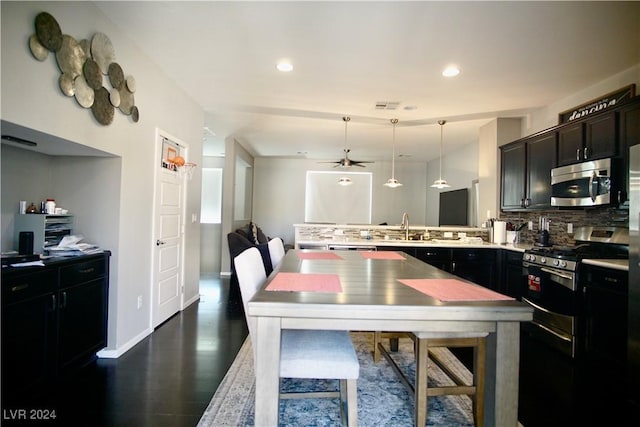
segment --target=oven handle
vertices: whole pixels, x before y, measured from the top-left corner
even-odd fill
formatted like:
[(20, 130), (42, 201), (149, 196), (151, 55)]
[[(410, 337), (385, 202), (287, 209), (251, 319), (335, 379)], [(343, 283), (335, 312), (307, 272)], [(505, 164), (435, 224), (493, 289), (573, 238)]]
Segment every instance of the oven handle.
[(594, 184), (599, 184), (595, 181), (597, 177), (597, 176), (595, 171), (593, 171), (590, 177), (589, 182), (589, 195), (592, 201), (595, 202), (596, 198), (596, 194), (594, 194)]
[(575, 278), (570, 275), (559, 272), (558, 271), (543, 267), (542, 266), (541, 271), (558, 276), (559, 277), (564, 278), (569, 280), (573, 280)]

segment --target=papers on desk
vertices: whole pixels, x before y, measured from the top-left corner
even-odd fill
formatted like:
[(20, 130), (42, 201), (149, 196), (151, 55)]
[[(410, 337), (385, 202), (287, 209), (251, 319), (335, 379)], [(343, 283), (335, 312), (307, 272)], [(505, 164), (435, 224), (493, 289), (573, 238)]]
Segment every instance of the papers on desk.
[(265, 289), (268, 291), (282, 291), (305, 292), (317, 292), (340, 293), (342, 289), (338, 274), (307, 274), (301, 273), (279, 272)]
[(44, 266), (44, 265), (43, 261), (30, 261), (28, 262), (23, 262), (10, 264), (11, 267), (20, 267), (39, 266)]
[(77, 256), (98, 253), (102, 253), (103, 251), (99, 246), (85, 242), (79, 243), (85, 238), (81, 235), (64, 236), (57, 246), (53, 246), (45, 248), (50, 256)]
[(441, 301), (482, 301), (505, 300), (514, 300), (514, 298), (509, 297), (477, 285), (473, 285), (456, 279), (399, 279), (400, 282), (418, 291)]

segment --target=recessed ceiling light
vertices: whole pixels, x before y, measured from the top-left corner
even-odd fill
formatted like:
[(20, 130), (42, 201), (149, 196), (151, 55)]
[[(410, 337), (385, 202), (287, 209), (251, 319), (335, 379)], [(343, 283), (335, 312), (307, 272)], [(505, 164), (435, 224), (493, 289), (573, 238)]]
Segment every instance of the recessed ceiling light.
[(442, 75), (446, 77), (454, 77), (460, 74), (460, 69), (456, 66), (451, 65), (447, 67), (443, 70)]
[(277, 69), (282, 72), (289, 72), (293, 70), (293, 66), (290, 62), (286, 61), (281, 61), (283, 62), (279, 62), (276, 66)]

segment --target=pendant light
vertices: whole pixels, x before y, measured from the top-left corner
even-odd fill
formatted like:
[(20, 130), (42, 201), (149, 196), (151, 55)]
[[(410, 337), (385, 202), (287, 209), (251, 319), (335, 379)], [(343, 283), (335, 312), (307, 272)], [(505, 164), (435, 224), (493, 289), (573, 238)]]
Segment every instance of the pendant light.
[(398, 123), (398, 119), (392, 119), (390, 120), (393, 125), (393, 131), (392, 166), (392, 177), (383, 185), (392, 188), (397, 188), (403, 185), (395, 178), (395, 134), (396, 124)]
[[(346, 167), (346, 162), (348, 150), (347, 145), (347, 125), (350, 120), (350, 117), (346, 116), (342, 118), (345, 124), (344, 135), (344, 143), (345, 161), (345, 165)], [(353, 184), (351, 178), (342, 176), (344, 177), (339, 177), (338, 183), (339, 185), (344, 186), (348, 186)]]
[(441, 189), (450, 187), (446, 180), (442, 179), (442, 160), (443, 138), (443, 127), (446, 122), (445, 120), (439, 120), (438, 123), (440, 126), (440, 148), (439, 171), (439, 179), (434, 181), (431, 187)]

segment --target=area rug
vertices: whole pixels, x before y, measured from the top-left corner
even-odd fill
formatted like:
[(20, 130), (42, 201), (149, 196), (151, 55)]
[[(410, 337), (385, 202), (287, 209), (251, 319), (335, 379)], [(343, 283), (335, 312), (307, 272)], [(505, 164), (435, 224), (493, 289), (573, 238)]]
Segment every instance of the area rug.
[[(413, 399), (384, 358), (374, 364), (372, 355), (373, 333), (353, 332), (352, 337), (361, 367), (358, 382), (358, 420), (360, 426), (413, 426)], [(246, 340), (199, 422), (197, 427), (254, 426), (254, 381), (253, 358), (250, 340)], [(279, 426), (340, 426), (338, 399), (293, 399), (281, 400), (279, 410)], [(471, 398), (464, 396), (439, 396), (428, 398), (428, 426), (473, 426)], [(283, 379), (281, 383), (281, 391), (337, 390), (337, 381), (301, 380)], [(408, 372), (409, 378), (413, 378), (415, 370), (411, 339), (401, 339), (398, 353), (390, 353), (399, 365)], [(446, 349), (435, 349), (460, 374), (470, 379), (471, 373)], [(431, 362), (428, 373), (429, 385), (451, 384), (443, 372)]]

